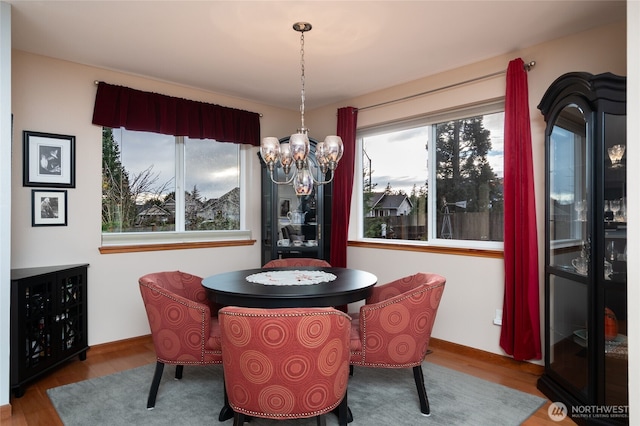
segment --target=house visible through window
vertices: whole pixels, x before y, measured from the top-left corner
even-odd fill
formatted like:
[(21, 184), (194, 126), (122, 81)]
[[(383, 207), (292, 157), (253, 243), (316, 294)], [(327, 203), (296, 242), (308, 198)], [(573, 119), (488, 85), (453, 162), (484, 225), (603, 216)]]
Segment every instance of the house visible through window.
[(103, 128), (102, 213), (102, 233), (223, 231), (240, 229), (240, 145), (236, 144), (169, 136), (155, 133)]
[(358, 138), (362, 153), (362, 202), (363, 206), (362, 237), (430, 242), (447, 245), (498, 247), (503, 239), (503, 130), (504, 116), (502, 102), (477, 107), (436, 115), (359, 131)]

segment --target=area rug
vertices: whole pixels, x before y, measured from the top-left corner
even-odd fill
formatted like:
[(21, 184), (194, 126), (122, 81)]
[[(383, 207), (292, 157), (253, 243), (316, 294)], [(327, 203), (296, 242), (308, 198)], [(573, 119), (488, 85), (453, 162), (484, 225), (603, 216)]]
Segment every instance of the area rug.
[[(348, 400), (354, 419), (351, 426), (426, 425), (471, 425), (475, 426), (494, 425), (519, 425), (541, 407), (545, 399), (515, 390), (424, 361), (423, 370), (432, 414), (428, 418), (421, 415), (412, 369), (380, 369), (357, 367), (349, 382)], [(171, 366), (165, 367), (154, 410), (146, 410), (146, 402), (155, 364), (145, 366), (102, 377), (50, 389), (46, 391), (65, 426), (103, 425), (108, 426), (153, 425), (192, 426), (233, 425), (233, 419), (220, 423), (218, 417), (223, 401), (222, 366), (196, 367), (185, 366), (182, 380), (174, 380), (175, 369)], [(314, 419), (279, 421), (254, 418), (249, 424), (255, 426), (304, 426), (316, 424)], [(330, 413), (327, 417), (327, 425), (338, 425), (337, 417)]]

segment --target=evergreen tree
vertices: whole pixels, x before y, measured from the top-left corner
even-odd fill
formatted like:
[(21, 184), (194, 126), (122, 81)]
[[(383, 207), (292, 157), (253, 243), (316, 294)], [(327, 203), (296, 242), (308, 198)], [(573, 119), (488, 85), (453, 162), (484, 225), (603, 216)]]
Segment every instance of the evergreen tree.
[[(460, 201), (467, 201), (466, 211), (471, 212), (487, 211), (495, 202), (501, 202), (502, 196), (495, 173), (489, 163), (487, 156), (491, 148), (490, 131), (484, 128), (482, 116), (452, 121), (439, 124), (436, 129), (437, 189), (437, 193), (441, 203), (454, 203)], [(443, 208), (442, 204), (437, 207)]]
[(125, 169), (121, 164), (119, 148), (113, 137), (113, 132), (111, 128), (103, 127), (102, 134), (102, 226), (103, 230), (121, 230), (130, 226), (135, 217), (135, 207), (132, 212), (132, 199), (129, 184), (129, 176)]

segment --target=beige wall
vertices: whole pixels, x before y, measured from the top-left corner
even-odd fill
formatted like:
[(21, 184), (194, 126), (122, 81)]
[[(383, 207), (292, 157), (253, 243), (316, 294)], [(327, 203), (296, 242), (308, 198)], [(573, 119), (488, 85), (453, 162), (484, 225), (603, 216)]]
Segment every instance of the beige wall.
[[(307, 120), (317, 137), (335, 132), (335, 110), (344, 106), (363, 107), (428, 91), (506, 69), (510, 60), (520, 57), (526, 62), (536, 60), (536, 67), (528, 73), (529, 95), (539, 237), (539, 255), (541, 268), (544, 260), (544, 131), (545, 123), (537, 107), (547, 87), (558, 77), (566, 72), (585, 71), (595, 74), (608, 72), (626, 76), (626, 24), (616, 24), (517, 51), (485, 61), (360, 97), (312, 112)], [(387, 282), (400, 276), (422, 271), (438, 272), (447, 277), (447, 285), (433, 333), (435, 337), (495, 353), (504, 353), (499, 346), (500, 328), (492, 323), (496, 309), (502, 308), (503, 294), (503, 261), (494, 259), (353, 247), (348, 249), (348, 266), (369, 271), (377, 275), (380, 282)], [(386, 122), (454, 107), (460, 105), (505, 96), (505, 76), (501, 75), (493, 78), (382, 107), (362, 110), (358, 116), (358, 129)], [(350, 238), (356, 238), (354, 223), (358, 220), (358, 209), (352, 204)], [(540, 294), (543, 301), (543, 276), (540, 269)], [(541, 319), (544, 305), (541, 301)]]
[[(258, 246), (101, 255), (98, 251), (101, 240), (101, 127), (91, 124), (96, 88), (94, 81), (99, 81), (262, 113), (261, 126), (264, 134), (285, 134), (297, 119), (297, 113), (165, 83), (20, 52), (14, 51), (12, 57), (14, 133), (12, 160), (12, 268), (89, 262), (89, 345), (148, 334), (149, 330), (137, 284), (138, 276), (154, 271), (179, 269), (203, 276), (226, 271), (260, 266), (260, 251)], [(68, 227), (31, 227), (31, 188), (22, 186), (22, 130), (74, 135), (76, 139), (76, 188), (68, 189)], [(246, 155), (250, 163), (247, 190), (248, 225), (254, 239), (260, 240), (260, 167), (257, 161), (257, 148), (248, 148)]]
[[(14, 136), (12, 162), (12, 268), (85, 262), (89, 262), (89, 340), (92, 345), (149, 333), (137, 285), (137, 278), (144, 273), (159, 270), (180, 269), (204, 276), (233, 269), (255, 267), (260, 264), (259, 246), (217, 249), (184, 250), (108, 255), (99, 255), (100, 232), (101, 132), (91, 122), (96, 80), (258, 112), (264, 115), (261, 121), (263, 135), (288, 135), (299, 118), (297, 111), (286, 111), (251, 102), (142, 78), (14, 51), (12, 69), (12, 105), (14, 116)], [(543, 162), (543, 122), (535, 106), (546, 88), (557, 76), (569, 71), (610, 72), (625, 74), (625, 29), (623, 24), (607, 27), (520, 51), (355, 99), (344, 103), (308, 112), (308, 123), (316, 139), (336, 132), (336, 107), (351, 105), (361, 107), (446, 85), (507, 68), (508, 61), (517, 57), (538, 61), (535, 69), (529, 73), (530, 97), (539, 217), (543, 217), (542, 191), (544, 187)], [(380, 283), (417, 271), (435, 271), (447, 276), (448, 284), (434, 332), (435, 337), (501, 354), (498, 344), (499, 328), (491, 324), (496, 309), (502, 306), (502, 261), (492, 259), (371, 249), (349, 248), (348, 266), (368, 270), (378, 275)], [(68, 190), (69, 226), (33, 228), (30, 223), (30, 188), (22, 187), (22, 130), (28, 130), (76, 135), (77, 187)], [(359, 116), (359, 126), (366, 126), (470, 102), (504, 95), (504, 78), (496, 78), (480, 83), (390, 106), (363, 111)], [(254, 147), (248, 153), (250, 171), (247, 206), (249, 213), (248, 224), (255, 240), (260, 238), (260, 168)]]

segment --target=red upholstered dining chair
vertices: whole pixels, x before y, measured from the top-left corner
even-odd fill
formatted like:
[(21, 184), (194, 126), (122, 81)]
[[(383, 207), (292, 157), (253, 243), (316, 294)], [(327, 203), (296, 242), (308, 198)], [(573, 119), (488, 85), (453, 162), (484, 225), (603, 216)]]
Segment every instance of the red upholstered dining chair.
[(331, 265), (326, 261), (322, 259), (308, 258), (286, 258), (282, 259), (275, 259), (268, 262), (262, 268), (288, 267), (306, 266), (319, 267), (331, 267)]
[(139, 286), (149, 322), (157, 359), (155, 371), (147, 402), (147, 409), (154, 408), (157, 394), (165, 363), (176, 365), (175, 379), (181, 379), (184, 365), (206, 365), (222, 363), (220, 332), (217, 316), (212, 314), (212, 306), (215, 314), (215, 304), (209, 301), (200, 277), (179, 271), (149, 273), (139, 278)]
[(445, 278), (437, 274), (425, 273), (418, 273), (382, 285), (373, 287), (373, 291), (352, 321), (350, 346), (351, 354), (350, 362), (352, 366), (387, 368), (413, 368), (414, 378), (423, 415), (431, 415), (421, 365), (426, 355), (433, 325), (446, 282)]
[(340, 425), (347, 425), (347, 388), (349, 373), (349, 348), (350, 316), (333, 308), (281, 308), (275, 309), (224, 307), (218, 312), (222, 336), (224, 378), (229, 403), (234, 412), (234, 426), (241, 426), (247, 416), (281, 420), (288, 419), (316, 417), (318, 426), (326, 424), (324, 414), (338, 408)]

